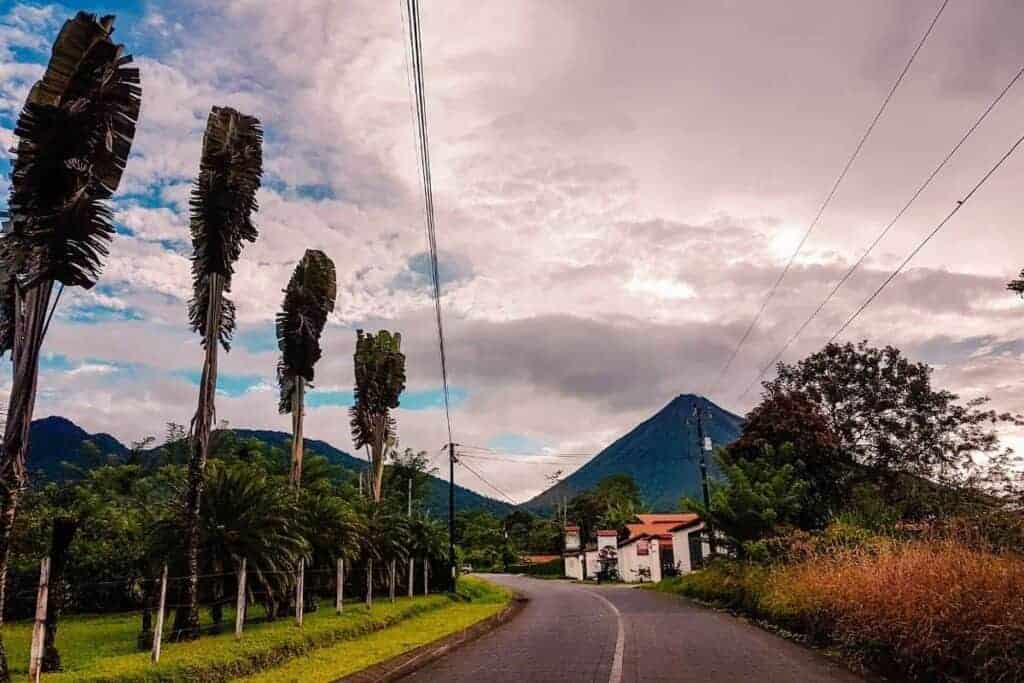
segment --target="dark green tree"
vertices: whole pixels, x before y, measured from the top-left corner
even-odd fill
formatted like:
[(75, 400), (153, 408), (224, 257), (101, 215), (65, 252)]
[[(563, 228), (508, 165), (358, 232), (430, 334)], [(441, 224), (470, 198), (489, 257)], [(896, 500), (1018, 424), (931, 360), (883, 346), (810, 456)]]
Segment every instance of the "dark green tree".
[[(794, 524), (798, 519), (808, 484), (797, 478), (794, 464), (777, 465), (780, 460), (792, 462), (797, 460), (792, 453), (777, 458), (772, 446), (766, 446), (762, 458), (738, 460), (735, 465), (719, 460), (725, 479), (725, 484), (713, 483), (709, 509), (702, 502), (687, 498), (682, 501), (683, 508), (696, 511), (719, 532), (724, 534), (739, 556), (745, 556), (745, 543), (763, 538), (779, 526)], [(792, 450), (792, 446), (786, 445), (782, 450)]]
[(742, 461), (763, 459), (769, 451), (775, 459), (775, 466), (792, 465), (798, 478), (807, 481), (809, 485), (800, 515), (799, 524), (804, 529), (820, 528), (849, 501), (851, 486), (857, 471), (852, 457), (840, 445), (838, 437), (833, 433), (819, 405), (799, 392), (775, 391), (765, 396), (762, 402), (748, 413), (741, 436), (720, 454), (723, 461), (732, 466)]
[(244, 241), (254, 242), (258, 235), (250, 217), (257, 208), (255, 194), (260, 186), (262, 173), (262, 130), (258, 120), (229, 108), (214, 107), (209, 116), (203, 139), (200, 167), (190, 198), (191, 213), (193, 296), (188, 306), (191, 328), (200, 335), (205, 352), (197, 410), (191, 424), (188, 484), (182, 509), (186, 578), (182, 606), (176, 612), (173, 630), (182, 638), (195, 638), (199, 632), (198, 593), (200, 530), (200, 510), (205, 467), (208, 459), (217, 379), (218, 345), (228, 352), (235, 325), (235, 306), (225, 295), (230, 292), (235, 263), (240, 255)]
[(983, 397), (960, 403), (958, 395), (931, 387), (932, 370), (927, 364), (911, 362), (895, 347), (875, 348), (863, 342), (856, 344), (831, 344), (794, 365), (779, 363), (777, 377), (763, 386), (766, 401), (798, 395), (815, 407), (814, 419), (824, 418), (824, 430), (836, 440), (841, 466), (847, 461), (855, 464), (864, 478), (879, 481), (891, 493), (896, 493), (910, 475), (942, 484), (958, 484), (980, 459), (1005, 454), (999, 444), (996, 427), (1005, 423), (1019, 423), (1018, 417), (984, 408), (989, 398)]

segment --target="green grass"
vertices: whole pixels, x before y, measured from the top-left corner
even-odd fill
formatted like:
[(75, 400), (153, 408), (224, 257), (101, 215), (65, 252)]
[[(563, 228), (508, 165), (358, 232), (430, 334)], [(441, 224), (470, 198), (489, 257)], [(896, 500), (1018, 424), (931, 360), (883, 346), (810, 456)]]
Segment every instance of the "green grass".
[[(69, 617), (62, 621), (57, 638), (65, 671), (43, 676), (50, 683), (153, 681), (224, 681), (258, 672), (319, 648), (362, 636), (452, 604), (452, 599), (444, 595), (398, 599), (394, 604), (379, 600), (369, 612), (362, 604), (347, 605), (343, 616), (335, 615), (332, 604), (322, 604), (321, 610), (305, 615), (301, 630), (290, 617), (247, 627), (241, 641), (234, 641), (233, 622), (225, 620), (225, 633), (205, 636), (196, 641), (184, 643), (164, 643), (160, 665), (151, 665), (149, 652), (136, 650), (136, 639), (140, 629), (140, 615), (118, 615)], [(31, 624), (17, 623), (4, 626), (4, 637), (14, 680), (26, 680)]]
[[(164, 643), (160, 665), (152, 666), (149, 652), (136, 649), (141, 622), (140, 614), (89, 615), (62, 618), (57, 641), (65, 671), (43, 676), (50, 683), (83, 682), (170, 681), (226, 681), (258, 673), (301, 656), (303, 661), (320, 650), (335, 650), (338, 643), (346, 643), (355, 651), (364, 652), (359, 644), (375, 632), (385, 629), (393, 633), (396, 625), (409, 620), (420, 620), (390, 637), (375, 638), (365, 653), (358, 658), (359, 668), (414, 647), (464, 627), (500, 610), (510, 598), (505, 590), (484, 581), (469, 577), (460, 580), (457, 599), (442, 595), (398, 599), (394, 604), (379, 599), (370, 611), (361, 603), (347, 604), (342, 616), (335, 615), (331, 601), (323, 602), (319, 611), (305, 615), (303, 628), (296, 627), (292, 618), (247, 626), (241, 642), (233, 639), (233, 610), (225, 610), (224, 632), (187, 643)], [(4, 625), (3, 632), (13, 680), (26, 680), (32, 624), (20, 622)], [(203, 612), (204, 624), (209, 623), (207, 613)], [(352, 655), (342, 657), (348, 662)]]
[(248, 683), (298, 682), (307, 683), (327, 683), (389, 659), (473, 625), (501, 611), (510, 600), (508, 592), (480, 579), (467, 577), (460, 580), (459, 594), (469, 602), (454, 602), (448, 606), (404, 621), (399, 624), (357, 639), (346, 641), (334, 646), (317, 649), (308, 655), (242, 680)]

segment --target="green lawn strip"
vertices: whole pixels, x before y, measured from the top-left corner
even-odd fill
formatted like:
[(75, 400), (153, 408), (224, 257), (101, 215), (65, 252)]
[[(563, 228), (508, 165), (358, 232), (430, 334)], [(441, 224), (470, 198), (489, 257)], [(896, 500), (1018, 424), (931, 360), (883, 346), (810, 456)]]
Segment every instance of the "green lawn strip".
[(330, 647), (318, 649), (303, 657), (243, 679), (244, 683), (269, 683), (281, 681), (300, 681), (304, 683), (329, 682), (387, 660), (471, 626), (501, 611), (511, 599), (511, 594), (504, 589), (477, 577), (465, 577), (460, 579), (458, 592), (465, 602), (454, 601), (447, 607), (418, 616), (386, 629)]
[[(67, 615), (61, 618), (57, 641), (64, 671), (71, 672), (88, 669), (98, 660), (118, 656), (138, 653), (137, 638), (141, 629), (141, 613), (117, 613), (105, 615)], [(12, 674), (27, 675), (32, 629), (32, 623), (22, 621), (5, 624), (3, 628), (4, 643), (7, 649), (9, 667)], [(233, 632), (234, 624), (234, 610), (225, 610), (224, 629)], [(253, 606), (250, 610), (250, 618), (262, 617), (264, 612), (261, 606)], [(207, 626), (211, 624), (208, 610), (201, 610), (201, 625)]]
[[(399, 622), (451, 604), (451, 599), (443, 594), (424, 597), (400, 598), (394, 604), (379, 600), (370, 611), (361, 605), (352, 605), (339, 617), (330, 605), (324, 604), (320, 610), (306, 615), (301, 629), (289, 618), (247, 627), (241, 641), (234, 641), (233, 627), (226, 623), (224, 633), (185, 643), (164, 643), (160, 665), (151, 665), (149, 653), (134, 650), (134, 639), (138, 632), (138, 618), (130, 621), (131, 649), (126, 650), (124, 633), (117, 633), (118, 644), (109, 646), (106, 657), (103, 652), (86, 655), (79, 648), (102, 648), (103, 630), (88, 629), (73, 641), (62, 626), (58, 642), (68, 663), (64, 673), (44, 675), (44, 680), (54, 683), (76, 682), (179, 681), (201, 682), (224, 681), (258, 672), (314, 650), (391, 626)], [(108, 618), (93, 618), (93, 623), (104, 623)]]

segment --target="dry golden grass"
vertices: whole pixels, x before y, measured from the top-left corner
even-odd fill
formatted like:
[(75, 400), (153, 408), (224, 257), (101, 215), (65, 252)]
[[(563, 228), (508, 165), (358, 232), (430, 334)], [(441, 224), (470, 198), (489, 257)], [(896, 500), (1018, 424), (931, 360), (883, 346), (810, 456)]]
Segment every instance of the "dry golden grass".
[(955, 538), (876, 544), (868, 548), (840, 550), (774, 568), (759, 599), (759, 611), (860, 656), (871, 668), (895, 668), (921, 680), (1024, 681), (1024, 557), (980, 552), (975, 547)]

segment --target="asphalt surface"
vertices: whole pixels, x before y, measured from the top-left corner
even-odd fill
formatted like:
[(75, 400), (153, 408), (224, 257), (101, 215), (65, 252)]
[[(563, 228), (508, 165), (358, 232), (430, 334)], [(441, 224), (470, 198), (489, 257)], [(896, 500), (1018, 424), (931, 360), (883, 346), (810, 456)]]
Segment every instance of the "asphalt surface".
[(494, 574), (486, 578), (511, 588), (530, 599), (523, 612), (510, 622), (408, 676), (404, 681), (484, 682), (565, 682), (626, 683), (656, 681), (730, 682), (735, 681), (820, 683), (829, 682), (855, 683), (863, 680), (820, 655), (726, 614), (702, 608), (672, 596), (620, 586), (593, 586)]

